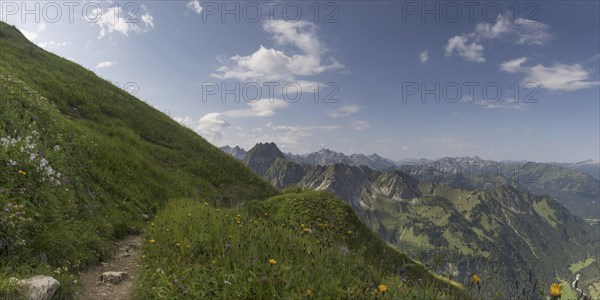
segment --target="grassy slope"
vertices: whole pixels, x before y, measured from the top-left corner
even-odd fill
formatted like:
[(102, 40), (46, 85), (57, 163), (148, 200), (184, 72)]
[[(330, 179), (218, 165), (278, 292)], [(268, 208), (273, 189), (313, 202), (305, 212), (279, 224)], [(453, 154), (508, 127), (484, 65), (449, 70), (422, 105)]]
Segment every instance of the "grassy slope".
[(0, 86), (1, 90), (0, 113), (0, 182), (0, 287), (9, 275), (27, 276), (36, 273), (59, 273), (58, 278), (68, 287), (69, 277), (75, 270), (103, 259), (108, 255), (112, 239), (141, 229), (143, 214), (152, 215), (164, 205), (167, 199), (178, 197), (200, 197), (223, 206), (253, 199), (263, 199), (278, 193), (236, 160), (223, 153), (190, 130), (182, 127), (168, 117), (78, 65), (44, 51), (26, 40), (17, 29), (0, 22)]
[[(371, 298), (376, 292), (380, 283), (387, 286), (386, 298), (402, 297), (406, 299), (435, 299), (468, 298), (457, 284), (437, 277), (425, 270), (423, 266), (388, 246), (374, 235), (357, 217), (350, 206), (338, 198), (326, 192), (306, 191), (293, 191), (262, 201), (254, 201), (235, 210), (215, 208), (209, 205), (187, 200), (176, 200), (152, 222), (147, 233), (140, 299), (190, 299), (211, 298), (226, 299), (249, 298), (254, 299), (289, 298), (298, 299), (314, 297), (320, 299), (352, 299)], [(271, 258), (276, 260), (275, 266), (268, 263)]]

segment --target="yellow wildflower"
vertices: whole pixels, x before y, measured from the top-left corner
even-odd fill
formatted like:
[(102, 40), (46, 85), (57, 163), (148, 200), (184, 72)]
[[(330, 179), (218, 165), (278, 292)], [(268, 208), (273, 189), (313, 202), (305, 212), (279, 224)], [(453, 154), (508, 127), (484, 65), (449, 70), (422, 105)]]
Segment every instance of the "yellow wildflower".
[(24, 171), (20, 170), (17, 172), (21, 175), (25, 175), (28, 174)]
[(384, 293), (388, 290), (386, 285), (384, 284), (380, 284), (378, 287), (379, 292)]
[(312, 290), (308, 289), (307, 290), (306, 292), (308, 297), (311, 297), (312, 295)]
[(274, 259), (272, 258), (268, 260), (269, 264), (273, 265), (277, 264), (277, 261)]
[(154, 243), (157, 242), (153, 239), (151, 239), (147, 242), (152, 243)]
[(473, 274), (471, 277), (471, 282), (474, 284), (478, 284), (480, 282), (480, 278), (477, 274)]
[(556, 297), (561, 297), (562, 286), (561, 285), (557, 283), (553, 283), (550, 288), (550, 292), (551, 296)]

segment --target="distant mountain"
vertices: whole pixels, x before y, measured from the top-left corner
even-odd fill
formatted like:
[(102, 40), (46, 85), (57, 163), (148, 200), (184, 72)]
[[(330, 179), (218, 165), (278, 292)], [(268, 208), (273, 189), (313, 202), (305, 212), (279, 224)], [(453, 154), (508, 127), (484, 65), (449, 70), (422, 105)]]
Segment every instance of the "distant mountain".
[(566, 163), (560, 164), (561, 166), (574, 170), (586, 173), (594, 177), (595, 178), (600, 180), (600, 161), (590, 160), (580, 162), (576, 163)]
[[(493, 274), (495, 285), (499, 290), (526, 293), (529, 299), (539, 299), (539, 292), (530, 286), (527, 291), (515, 290), (515, 281), (526, 282), (531, 278), (542, 280), (571, 277), (569, 266), (590, 257), (597, 261), (600, 232), (580, 218), (575, 216), (551, 197), (533, 195), (520, 185), (510, 185), (510, 179), (501, 176), (499, 181), (486, 185), (480, 174), (465, 182), (466, 189), (434, 181), (427, 182), (399, 170), (382, 171), (374, 170), (366, 166), (356, 166), (340, 163), (321, 165), (300, 164), (280, 157), (261, 160), (254, 156), (256, 161), (271, 161), (270, 167), (262, 175), (276, 187), (299, 186), (317, 190), (327, 190), (348, 202), (360, 218), (385, 240), (396, 247), (419, 257), (433, 268), (436, 272), (450, 276), (464, 277), (473, 272), (480, 274)], [(449, 170), (462, 170), (462, 164), (485, 165), (493, 162), (475, 158), (446, 158), (441, 160)], [(582, 270), (586, 278), (597, 279), (600, 274), (591, 267)], [(540, 172), (549, 172), (543, 180), (551, 186), (553, 173), (562, 171), (540, 169)], [(422, 176), (428, 172), (421, 169), (412, 173)], [(434, 263), (443, 255), (442, 264)], [(485, 189), (477, 189), (481, 184)]]
[(322, 149), (316, 152), (301, 155), (289, 153), (285, 154), (287, 160), (302, 164), (313, 165), (311, 166), (320, 165), (326, 165), (338, 163), (341, 163), (354, 166), (359, 166), (364, 165), (377, 170), (384, 170), (393, 168), (397, 165), (392, 160), (384, 158), (376, 154), (367, 155), (361, 154), (353, 154), (349, 156), (343, 153), (337, 152), (327, 149)]
[(247, 153), (244, 149), (238, 146), (233, 147), (233, 148), (227, 145), (228, 146), (221, 147), (219, 148), (220, 150), (233, 156), (237, 159), (241, 161), (244, 159)]
[(266, 175), (269, 168), (275, 161), (277, 159), (285, 159), (284, 155), (278, 148), (275, 143), (259, 143), (249, 150), (244, 158), (243, 163), (256, 173), (262, 176)]
[(577, 215), (585, 219), (595, 220), (600, 219), (600, 181), (591, 175), (555, 164), (549, 163), (523, 162), (498, 162), (490, 160), (484, 160), (477, 157), (447, 157), (423, 164), (408, 164), (398, 167), (403, 171), (423, 181), (447, 184), (456, 187), (472, 189), (492, 190), (506, 184), (525, 189), (536, 195), (549, 195)]

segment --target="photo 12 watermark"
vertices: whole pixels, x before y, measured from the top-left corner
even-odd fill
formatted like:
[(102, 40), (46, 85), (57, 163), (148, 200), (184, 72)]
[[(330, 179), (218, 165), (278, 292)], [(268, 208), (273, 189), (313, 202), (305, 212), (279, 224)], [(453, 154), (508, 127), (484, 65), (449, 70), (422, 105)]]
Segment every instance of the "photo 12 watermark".
[(535, 98), (540, 88), (538, 84), (530, 82), (524, 84), (516, 82), (507, 86), (496, 82), (486, 82), (469, 81), (461, 83), (455, 82), (401, 82), (401, 99), (402, 103), (418, 101), (425, 103), (429, 102), (438, 103), (442, 102), (451, 103), (466, 102), (473, 103), (478, 99), (491, 103), (496, 103), (506, 98), (510, 99), (515, 103), (539, 103), (539, 99)]
[(250, 103), (262, 100), (274, 101), (278, 99), (291, 103), (295, 103), (302, 100), (311, 101), (315, 103), (339, 103), (338, 95), (340, 88), (336, 82), (307, 82), (303, 81), (291, 82), (201, 82), (201, 102), (206, 103), (210, 100), (216, 100), (223, 103), (230, 102), (240, 103), (242, 101)]
[(516, 20), (520, 18), (531, 20), (535, 20), (540, 9), (539, 4), (535, 2), (511, 1), (513, 2), (501, 1), (401, 1), (401, 18), (403, 23), (418, 22), (425, 23), (429, 22), (440, 23), (451, 23), (466, 22), (473, 23), (482, 20), (489, 23), (496, 22), (498, 18), (504, 15), (509, 15)]
[(256, 23), (276, 20), (281, 19), (290, 22), (297, 22), (303, 20), (310, 21), (316, 23), (339, 23), (340, 7), (339, 2), (329, 1), (202, 1), (201, 8), (202, 22), (241, 23)]

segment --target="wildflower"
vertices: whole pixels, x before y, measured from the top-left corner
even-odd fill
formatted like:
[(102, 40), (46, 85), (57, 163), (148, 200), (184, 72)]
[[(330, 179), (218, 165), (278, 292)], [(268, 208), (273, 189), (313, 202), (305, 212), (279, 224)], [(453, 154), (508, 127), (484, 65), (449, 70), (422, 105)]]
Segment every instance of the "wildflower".
[(550, 295), (554, 297), (559, 298), (561, 297), (562, 286), (561, 285), (557, 283), (553, 283), (550, 288)]
[(346, 232), (350, 235), (353, 233), (351, 232), (353, 231), (349, 230)]
[(473, 274), (471, 277), (471, 283), (474, 284), (479, 284), (480, 282), (480, 278), (477, 274)]
[(269, 215), (268, 212), (265, 212), (264, 215), (267, 216)]
[(204, 202), (204, 205), (207, 206), (208, 206), (208, 202)]
[(180, 243), (176, 243), (176, 247), (180, 247), (182, 245)]
[(225, 248), (226, 250), (230, 250), (232, 247), (230, 243), (226, 243)]
[(268, 260), (268, 261), (270, 265), (274, 265), (278, 263), (277, 262), (275, 259), (272, 258)]
[(384, 293), (388, 290), (386, 285), (384, 284), (380, 284), (378, 287), (379, 292)]
[(25, 175), (28, 174), (24, 171), (20, 170), (17, 172), (21, 175)]
[(74, 285), (78, 283), (77, 279), (73, 279), (71, 282), (72, 285)]
[(275, 278), (277, 278), (279, 274), (276, 270), (273, 274)]
[(308, 297), (311, 297), (313, 293), (311, 289), (307, 289), (306, 293)]
[(150, 239), (148, 242), (153, 244), (153, 243), (157, 242), (153, 239)]
[(407, 281), (407, 277), (406, 276), (402, 276), (401, 278), (402, 282), (406, 283)]

